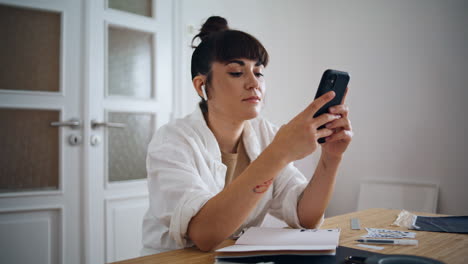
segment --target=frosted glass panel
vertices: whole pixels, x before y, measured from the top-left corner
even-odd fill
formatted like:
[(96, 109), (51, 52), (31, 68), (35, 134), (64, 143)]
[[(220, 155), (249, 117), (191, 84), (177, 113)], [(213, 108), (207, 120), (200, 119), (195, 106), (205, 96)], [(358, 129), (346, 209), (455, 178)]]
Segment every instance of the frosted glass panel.
[(0, 89), (11, 90), (48, 91), (59, 92), (60, 44), (61, 18), (59, 13), (46, 11), (13, 7), (0, 4)]
[(50, 126), (51, 122), (59, 120), (59, 112), (54, 110), (31, 110), (0, 108), (0, 122), (1, 126), (0, 133), (0, 192), (8, 192), (57, 189), (59, 181), (59, 128)]
[(110, 8), (119, 10), (144, 16), (151, 17), (152, 15), (151, 8), (152, 10), (152, 1), (150, 0), (109, 0), (109, 6)]
[(109, 95), (113, 95), (142, 98), (150, 98), (152, 95), (152, 91), (153, 55), (153, 39), (152, 34), (137, 31), (123, 28), (119, 28), (110, 26), (108, 34), (109, 39), (108, 44), (108, 83)]
[(109, 128), (107, 133), (108, 137), (108, 169), (109, 181), (122, 181), (146, 178), (146, 164), (145, 164), (147, 148), (154, 130), (154, 116), (150, 114), (121, 113), (111, 112), (108, 116), (108, 122), (125, 123), (126, 128)]

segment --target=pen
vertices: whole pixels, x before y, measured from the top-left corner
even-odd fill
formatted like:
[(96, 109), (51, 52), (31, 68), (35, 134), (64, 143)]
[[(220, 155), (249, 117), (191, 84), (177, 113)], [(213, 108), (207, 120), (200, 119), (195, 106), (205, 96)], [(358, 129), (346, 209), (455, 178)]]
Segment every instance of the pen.
[(365, 243), (384, 244), (403, 245), (418, 245), (418, 240), (408, 240), (400, 239), (396, 240), (390, 239), (358, 239), (357, 242)]

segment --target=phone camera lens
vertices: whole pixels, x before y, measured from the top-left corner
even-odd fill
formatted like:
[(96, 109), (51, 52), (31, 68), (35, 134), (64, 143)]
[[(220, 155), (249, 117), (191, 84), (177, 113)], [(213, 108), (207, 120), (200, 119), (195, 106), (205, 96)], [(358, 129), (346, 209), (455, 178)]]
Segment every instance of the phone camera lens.
[(331, 76), (328, 81), (331, 87), (329, 88), (333, 88), (335, 84), (337, 77), (335, 74)]

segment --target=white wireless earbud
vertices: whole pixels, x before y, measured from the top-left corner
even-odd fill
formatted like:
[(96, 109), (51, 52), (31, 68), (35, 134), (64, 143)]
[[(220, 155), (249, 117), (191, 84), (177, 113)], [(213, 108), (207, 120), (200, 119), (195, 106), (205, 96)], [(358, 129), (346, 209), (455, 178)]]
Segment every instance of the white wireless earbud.
[(203, 85), (201, 86), (203, 97), (203, 98), (206, 102), (208, 99), (206, 92), (206, 88), (205, 85)]

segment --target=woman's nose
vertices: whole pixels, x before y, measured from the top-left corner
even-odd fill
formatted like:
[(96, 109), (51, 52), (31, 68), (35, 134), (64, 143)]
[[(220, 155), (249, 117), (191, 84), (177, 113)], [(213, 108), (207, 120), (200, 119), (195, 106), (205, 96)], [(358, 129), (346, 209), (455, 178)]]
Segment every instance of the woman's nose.
[(260, 82), (254, 72), (250, 72), (252, 73), (248, 74), (247, 86), (245, 87), (248, 89), (259, 89), (260, 87)]

